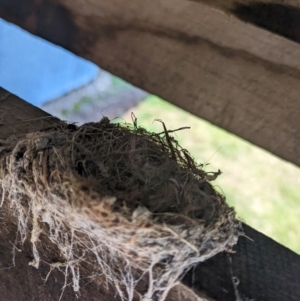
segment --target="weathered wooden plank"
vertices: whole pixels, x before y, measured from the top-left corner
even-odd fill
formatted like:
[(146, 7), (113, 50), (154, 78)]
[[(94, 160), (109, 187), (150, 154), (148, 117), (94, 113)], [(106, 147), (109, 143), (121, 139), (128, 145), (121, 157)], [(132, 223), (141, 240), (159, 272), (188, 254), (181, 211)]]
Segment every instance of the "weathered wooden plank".
[[(235, 249), (237, 253), (231, 254), (221, 253), (210, 259), (202, 264), (198, 265), (195, 270), (190, 272), (183, 281), (187, 285), (195, 290), (206, 292), (209, 296), (221, 301), (249, 301), (253, 300), (260, 301), (296, 301), (300, 300), (300, 256), (250, 227), (244, 224), (245, 234), (253, 240), (241, 236)], [(235, 290), (232, 280), (235, 276), (239, 283)]]
[[(201, 264), (192, 271), (188, 272), (182, 282), (186, 285), (179, 284), (171, 293), (167, 301), (196, 301), (196, 297), (188, 290), (192, 289), (202, 300), (231, 301), (244, 301), (248, 299), (237, 299), (235, 295), (239, 294), (258, 301), (300, 301), (300, 256), (269, 238), (248, 226), (244, 225), (245, 232), (253, 241), (244, 237), (240, 238), (236, 248), (236, 253), (230, 255), (231, 263), (228, 254), (220, 254)], [(26, 242), (20, 253), (16, 251), (15, 266), (12, 265), (12, 250), (16, 235), (16, 224), (7, 207), (3, 206), (0, 210), (0, 295), (6, 300), (22, 301), (37, 300), (53, 301), (59, 298), (64, 282), (64, 276), (59, 271), (54, 270), (45, 284), (43, 280), (49, 271), (49, 267), (46, 262), (42, 262), (41, 268), (37, 270), (28, 264), (33, 258), (30, 243)], [(0, 88), (0, 116), (2, 117), (1, 138), (4, 139), (10, 135), (15, 133), (16, 127), (25, 133), (27, 131), (37, 130), (50, 125), (57, 121), (46, 113), (34, 107), (4, 90)], [(75, 296), (71, 286), (66, 287), (62, 300), (102, 300), (117, 300), (113, 288), (107, 289), (92, 282), (88, 278), (84, 278), (84, 272), (88, 275), (88, 271), (83, 270), (82, 289), (79, 296)], [(54, 262), (59, 255), (47, 247), (46, 238), (43, 242), (44, 254), (49, 262)], [(232, 283), (232, 277), (237, 277), (240, 282), (236, 292)], [(23, 128), (23, 124), (28, 124), (28, 119), (37, 122), (30, 127)]]
[(248, 0), (230, 0), (226, 1), (218, 0), (190, 0), (208, 5), (235, 17), (263, 28), (297, 42), (300, 43), (300, 2), (297, 0), (264, 0), (260, 1)]
[[(295, 164), (300, 165), (300, 146), (299, 142), (300, 124), (300, 84), (300, 48), (299, 44), (239, 20), (233, 13), (229, 16), (219, 10), (225, 11), (225, 3), (232, 5), (233, 1), (212, 1), (217, 10), (199, 2), (184, 0), (145, 0), (141, 1), (107, 0), (44, 0), (40, 1), (28, 0), (0, 1), (0, 17), (16, 23), (31, 32), (68, 49), (81, 56), (91, 60), (105, 69), (150, 92), (159, 95), (180, 107), (217, 125)], [(251, 0), (237, 2), (247, 5)]]
[(50, 125), (59, 120), (38, 108), (33, 106), (25, 101), (20, 99), (16, 96), (0, 87), (0, 139), (4, 139), (10, 135), (15, 134), (20, 134), (29, 132), (40, 129)]
[(252, 0), (229, 0), (225, 1), (219, 0), (189, 0), (192, 1), (202, 3), (215, 8), (221, 11), (232, 14), (237, 8), (242, 6), (246, 7), (250, 7), (258, 4), (258, 3), (265, 6), (265, 7), (269, 7), (273, 6), (273, 7), (281, 5), (286, 7), (297, 8), (295, 9), (300, 8), (300, 4), (298, 0), (262, 0), (258, 1)]

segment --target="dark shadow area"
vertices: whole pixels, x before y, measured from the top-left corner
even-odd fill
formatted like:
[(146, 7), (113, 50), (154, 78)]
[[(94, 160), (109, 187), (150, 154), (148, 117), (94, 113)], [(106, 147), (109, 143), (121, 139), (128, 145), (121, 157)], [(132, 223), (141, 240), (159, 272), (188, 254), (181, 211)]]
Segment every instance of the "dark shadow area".
[(24, 1), (12, 0), (0, 0), (0, 16), (7, 21), (17, 24), (21, 23), (23, 28), (55, 44), (57, 44), (69, 50), (76, 46), (75, 42), (78, 37), (82, 40), (86, 41), (86, 37), (80, 33), (80, 31), (76, 24), (75, 19), (71, 12), (68, 9), (61, 5), (56, 4), (51, 1), (28, 0)]
[[(237, 245), (234, 247), (235, 253), (220, 253), (206, 261), (198, 264), (195, 268), (187, 272), (183, 279), (183, 283), (195, 291), (201, 291), (214, 300), (230, 301), (237, 300), (276, 301), (296, 301), (300, 300), (300, 256), (281, 245), (245, 224), (242, 224), (247, 237), (240, 237)], [(232, 280), (235, 279), (235, 286)]]
[(236, 4), (235, 8), (232, 11), (232, 13), (242, 20), (253, 24), (285, 37), (296, 42), (300, 43), (300, 9), (292, 6), (277, 4), (257, 3), (249, 5)]

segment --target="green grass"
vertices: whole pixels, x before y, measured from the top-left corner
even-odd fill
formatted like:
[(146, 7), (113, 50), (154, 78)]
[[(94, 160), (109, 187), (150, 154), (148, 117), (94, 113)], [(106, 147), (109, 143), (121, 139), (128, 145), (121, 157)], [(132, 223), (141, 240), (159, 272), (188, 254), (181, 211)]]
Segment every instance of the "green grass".
[(128, 83), (120, 78), (115, 76), (112, 76), (112, 85), (114, 89), (116, 89), (123, 88), (128, 86)]
[(93, 99), (87, 96), (83, 96), (85, 97), (80, 98), (77, 102), (73, 103), (72, 107), (68, 109), (63, 109), (61, 110), (61, 114), (65, 117), (67, 117), (71, 115), (72, 114), (76, 114), (81, 112), (83, 107), (84, 106), (89, 105), (93, 103)]
[(130, 112), (134, 112), (140, 125), (152, 131), (162, 131), (162, 125), (158, 122), (152, 122), (156, 119), (163, 119), (168, 129), (174, 129), (189, 125), (192, 129), (177, 132), (175, 136), (184, 148), (188, 149), (197, 162), (208, 164), (205, 168), (208, 172), (220, 169), (223, 173), (214, 183), (216, 189), (224, 194), (229, 204), (235, 207), (239, 217), (248, 224), (298, 253), (300, 253), (300, 169), (241, 139), (166, 102), (154, 96), (149, 96), (146, 100), (123, 117), (126, 121), (131, 122)]

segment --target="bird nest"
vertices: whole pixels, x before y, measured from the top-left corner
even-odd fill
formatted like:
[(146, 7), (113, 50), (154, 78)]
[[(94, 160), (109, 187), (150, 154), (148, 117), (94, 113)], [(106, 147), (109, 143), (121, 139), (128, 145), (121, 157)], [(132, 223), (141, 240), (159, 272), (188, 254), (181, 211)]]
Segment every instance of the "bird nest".
[(147, 281), (146, 290), (139, 295), (140, 300), (164, 300), (172, 287), (188, 269), (224, 250), (231, 250), (241, 232), (241, 223), (236, 219), (234, 209), (228, 206), (223, 196), (214, 189), (211, 183), (221, 172), (208, 173), (203, 170), (203, 166), (197, 164), (186, 150), (181, 148), (164, 125), (162, 133), (150, 133), (137, 125), (135, 118), (133, 125), (112, 123), (105, 117), (99, 122), (85, 124), (78, 127), (73, 124), (62, 124), (37, 132), (21, 136), (15, 136), (1, 142), (0, 155), (0, 170), (3, 202), (9, 201), (18, 219), (18, 232), (23, 242), (29, 237), (32, 243), (34, 259), (30, 264), (38, 268), (42, 255), (39, 248), (41, 234), (47, 235), (51, 243), (59, 252), (65, 263), (53, 262), (51, 268), (64, 266), (64, 273), (72, 275), (74, 291), (80, 290), (80, 267), (83, 262), (92, 262), (91, 276), (99, 274), (104, 275), (107, 282), (114, 286), (123, 300), (133, 300), (137, 284), (142, 278)]

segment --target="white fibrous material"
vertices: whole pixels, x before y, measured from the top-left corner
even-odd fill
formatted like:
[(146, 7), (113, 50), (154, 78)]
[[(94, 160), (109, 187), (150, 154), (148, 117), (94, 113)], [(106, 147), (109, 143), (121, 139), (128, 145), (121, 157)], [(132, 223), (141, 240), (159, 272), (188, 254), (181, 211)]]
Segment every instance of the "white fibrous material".
[(41, 234), (46, 235), (52, 247), (56, 249), (63, 260), (51, 263), (49, 278), (53, 269), (57, 268), (65, 270), (66, 277), (72, 275), (74, 291), (80, 291), (81, 264), (91, 264), (90, 276), (97, 281), (97, 275), (105, 276), (105, 280), (115, 287), (122, 300), (131, 301), (136, 295), (136, 285), (142, 279), (147, 282), (146, 290), (138, 293), (141, 301), (164, 300), (172, 287), (188, 269), (224, 250), (231, 250), (242, 232), (240, 223), (235, 217), (234, 209), (227, 205), (223, 196), (215, 191), (209, 181), (214, 179), (218, 174), (205, 173), (200, 166), (195, 163), (186, 150), (181, 149), (165, 128), (164, 133), (154, 134), (136, 126), (112, 124), (105, 117), (101, 122), (79, 126), (62, 124), (44, 131), (28, 134), (22, 137), (14, 137), (2, 142), (0, 150), (1, 167), (2, 205), (7, 201), (17, 217), (19, 234), (23, 242), (27, 239), (31, 240), (34, 259), (30, 264), (38, 269), (43, 255), (39, 250), (39, 246)]

